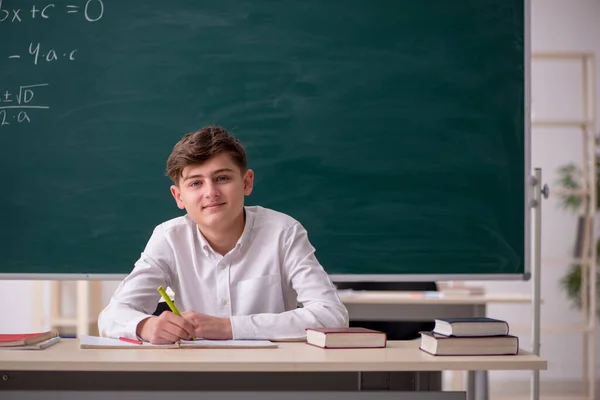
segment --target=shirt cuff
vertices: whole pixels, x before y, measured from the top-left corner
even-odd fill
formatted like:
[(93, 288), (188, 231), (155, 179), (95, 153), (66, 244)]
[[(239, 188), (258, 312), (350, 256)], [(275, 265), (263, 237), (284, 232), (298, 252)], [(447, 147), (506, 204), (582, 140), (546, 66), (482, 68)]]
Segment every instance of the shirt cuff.
[(241, 340), (256, 339), (256, 332), (251, 320), (251, 316), (231, 316), (230, 319), (232, 330), (232, 338), (235, 340)]
[(142, 313), (137, 314), (131, 318), (125, 326), (124, 332), (119, 336), (127, 337), (127, 338), (143, 340), (137, 336), (137, 327), (141, 321), (148, 318), (153, 315), (149, 315)]

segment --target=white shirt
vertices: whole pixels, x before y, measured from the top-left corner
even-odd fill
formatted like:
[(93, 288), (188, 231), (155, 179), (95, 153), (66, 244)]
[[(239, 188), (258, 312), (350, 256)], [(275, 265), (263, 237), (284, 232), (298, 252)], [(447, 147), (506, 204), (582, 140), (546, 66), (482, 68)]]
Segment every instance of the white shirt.
[(100, 335), (111, 337), (136, 337), (137, 323), (153, 314), (160, 299), (157, 286), (170, 287), (175, 293), (175, 303), (179, 311), (191, 310), (208, 315), (230, 318), (234, 339), (269, 339), (305, 336), (305, 329), (311, 327), (325, 327), (332, 328), (348, 326), (348, 314), (327, 274), (315, 257), (314, 248), (309, 242), (307, 232), (299, 222), (284, 214), (260, 207), (246, 207), (246, 220), (244, 230), (235, 247), (224, 256), (215, 252), (188, 215), (170, 220), (156, 227), (150, 239), (131, 273), (120, 284), (107, 307), (101, 312), (98, 323)]

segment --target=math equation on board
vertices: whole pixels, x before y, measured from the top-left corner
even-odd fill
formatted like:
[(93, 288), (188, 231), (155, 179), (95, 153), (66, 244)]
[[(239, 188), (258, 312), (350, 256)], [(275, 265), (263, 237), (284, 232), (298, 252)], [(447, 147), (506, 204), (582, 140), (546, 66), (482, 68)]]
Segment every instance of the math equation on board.
[[(83, 0), (62, 1), (58, 3), (42, 3), (24, 7), (15, 6), (5, 7), (2, 0), (0, 0), (0, 24), (18, 24), (28, 20), (47, 20), (61, 13), (77, 18), (82, 18), (91, 24), (100, 21), (104, 15), (105, 7), (102, 0)], [(41, 83), (33, 82), (27, 85), (4, 87), (0, 81), (0, 130), (12, 125), (32, 123), (34, 113), (50, 109), (49, 104), (42, 104), (36, 100), (36, 95), (51, 86), (51, 82), (45, 82)], [(0, 57), (4, 57), (10, 63), (28, 63), (42, 69), (44, 64), (67, 62), (76, 62), (79, 50), (76, 45), (56, 47), (39, 40), (31, 42), (17, 51), (13, 51), (9, 54), (3, 54), (0, 49)]]

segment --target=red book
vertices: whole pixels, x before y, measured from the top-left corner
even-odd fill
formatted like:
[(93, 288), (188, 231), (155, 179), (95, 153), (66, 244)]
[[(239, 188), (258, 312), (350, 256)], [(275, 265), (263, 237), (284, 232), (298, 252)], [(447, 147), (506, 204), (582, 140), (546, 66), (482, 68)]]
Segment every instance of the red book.
[(387, 335), (383, 332), (360, 327), (351, 327), (349, 328), (311, 328), (307, 329), (307, 344), (323, 348), (382, 348), (386, 347), (387, 341)]
[(35, 333), (7, 334), (0, 334), (0, 347), (6, 347), (23, 346), (36, 344), (50, 339), (59, 336), (59, 332), (55, 330), (51, 330), (51, 331)]

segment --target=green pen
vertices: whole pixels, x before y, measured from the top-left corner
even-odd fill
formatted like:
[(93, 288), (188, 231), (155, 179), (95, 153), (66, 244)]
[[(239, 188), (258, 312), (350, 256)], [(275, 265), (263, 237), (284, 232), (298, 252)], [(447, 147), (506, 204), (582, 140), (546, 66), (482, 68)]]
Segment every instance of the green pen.
[[(181, 317), (182, 316), (178, 309), (177, 309), (175, 305), (171, 300), (162, 286), (159, 286), (157, 290), (161, 295), (167, 304), (168, 306), (174, 314)], [(196, 338), (192, 336), (192, 340), (196, 340)]]

